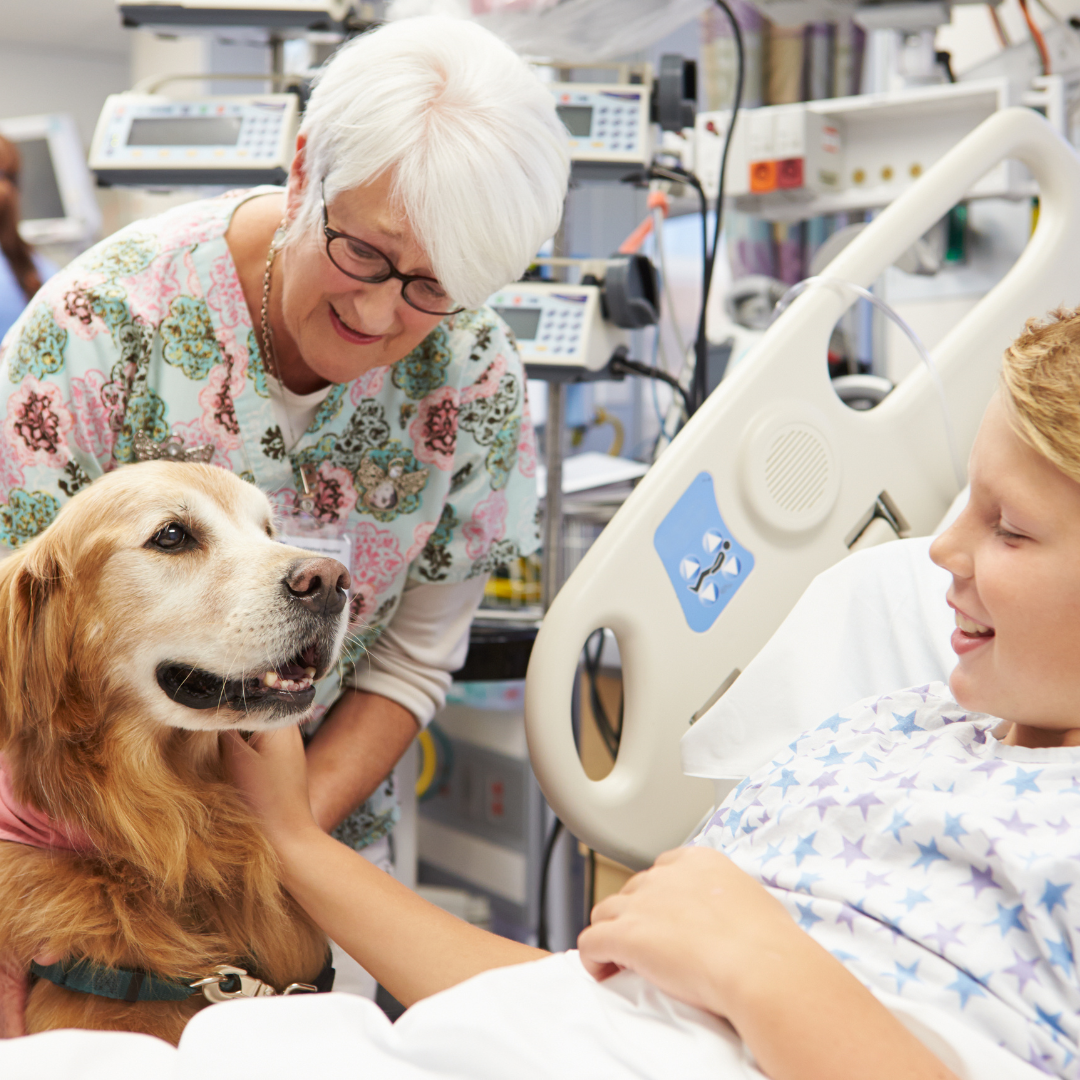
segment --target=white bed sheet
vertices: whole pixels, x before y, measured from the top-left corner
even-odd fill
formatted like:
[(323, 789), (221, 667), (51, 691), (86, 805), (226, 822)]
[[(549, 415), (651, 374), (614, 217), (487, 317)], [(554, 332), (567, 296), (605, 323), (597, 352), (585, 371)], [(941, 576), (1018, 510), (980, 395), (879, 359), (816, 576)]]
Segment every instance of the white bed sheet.
[[(352, 995), (338, 994), (229, 1002), (203, 1011), (189, 1025), (178, 1049), (144, 1035), (63, 1030), (0, 1043), (0, 1075), (7, 1080), (113, 1080), (120, 1075), (175, 1080), (212, 1076), (243, 1080), (290, 1080), (311, 1075), (362, 1080), (728, 1080), (764, 1080), (730, 1027), (715, 1017), (679, 1003), (628, 972), (598, 985), (584, 970), (573, 952), (529, 964), (488, 972), (414, 1006), (393, 1026), (373, 1003)], [(1046, 1080), (1043, 1075), (954, 1020), (886, 996), (886, 1004), (964, 1080)]]

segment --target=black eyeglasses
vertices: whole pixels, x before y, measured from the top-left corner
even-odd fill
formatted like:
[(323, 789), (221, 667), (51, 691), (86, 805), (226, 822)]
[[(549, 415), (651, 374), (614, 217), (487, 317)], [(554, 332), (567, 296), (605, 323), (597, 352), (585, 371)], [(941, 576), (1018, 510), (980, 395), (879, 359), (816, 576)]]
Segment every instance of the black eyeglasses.
[(452, 300), (435, 278), (419, 275), (406, 275), (397, 270), (385, 254), (365, 242), (329, 227), (326, 199), (322, 191), (323, 225), (327, 254), (332, 263), (347, 276), (366, 283), (382, 283), (392, 278), (400, 280), (402, 297), (413, 308), (426, 314), (445, 316), (458, 313), (465, 308), (452, 306)]

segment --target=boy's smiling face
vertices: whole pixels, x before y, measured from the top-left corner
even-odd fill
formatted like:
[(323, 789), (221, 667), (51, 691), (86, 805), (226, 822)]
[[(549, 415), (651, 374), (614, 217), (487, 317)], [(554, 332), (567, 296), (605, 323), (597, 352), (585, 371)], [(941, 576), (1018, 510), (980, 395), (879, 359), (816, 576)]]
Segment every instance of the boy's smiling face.
[(954, 576), (947, 598), (958, 619), (951, 643), (960, 660), (950, 678), (950, 687), (960, 705), (1014, 722), (1006, 742), (1029, 746), (1080, 745), (1080, 486), (1022, 440), (1010, 426), (1005, 403), (995, 394), (984, 417), (970, 459), (971, 500), (956, 522), (930, 547), (932, 560)]

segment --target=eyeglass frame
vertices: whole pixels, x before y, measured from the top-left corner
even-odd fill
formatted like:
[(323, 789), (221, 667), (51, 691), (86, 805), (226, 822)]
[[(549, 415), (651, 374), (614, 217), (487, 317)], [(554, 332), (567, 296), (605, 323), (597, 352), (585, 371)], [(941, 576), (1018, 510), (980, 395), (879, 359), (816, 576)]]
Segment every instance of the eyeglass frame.
[[(392, 279), (401, 281), (401, 296), (405, 303), (414, 309), (424, 314), (446, 317), (464, 311), (465, 307), (458, 307), (450, 311), (440, 312), (426, 310), (411, 301), (405, 291), (410, 283), (417, 280), (433, 282), (441, 288), (441, 283), (435, 278), (428, 275), (408, 275), (400, 272), (386, 254), (366, 241), (334, 229), (329, 226), (328, 211), (324, 188), (325, 179), (319, 183), (322, 205), (322, 227), (326, 242), (326, 251), (328, 259), (339, 271), (352, 279), (368, 284), (380, 284)], [(379, 255), (386, 263), (389, 272), (386, 276), (373, 278), (358, 276), (342, 268), (333, 257), (330, 250), (331, 244), (335, 239), (342, 239), (360, 244)]]

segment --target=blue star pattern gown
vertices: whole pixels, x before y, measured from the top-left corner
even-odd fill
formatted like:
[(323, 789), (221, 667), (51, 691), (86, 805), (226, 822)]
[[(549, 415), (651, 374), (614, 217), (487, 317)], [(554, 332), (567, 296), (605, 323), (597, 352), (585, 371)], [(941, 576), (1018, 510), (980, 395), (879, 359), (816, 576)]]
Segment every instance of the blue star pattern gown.
[(992, 734), (1002, 721), (960, 709), (940, 683), (859, 703), (799, 737), (771, 763), (739, 784), (694, 842), (718, 848), (783, 902), (794, 919), (868, 987), (882, 989), (953, 1013), (1019, 1057), (1053, 1076), (1079, 1078), (1080, 992), (1075, 964), (1080, 922), (1080, 747), (1029, 748), (1005, 745)]

